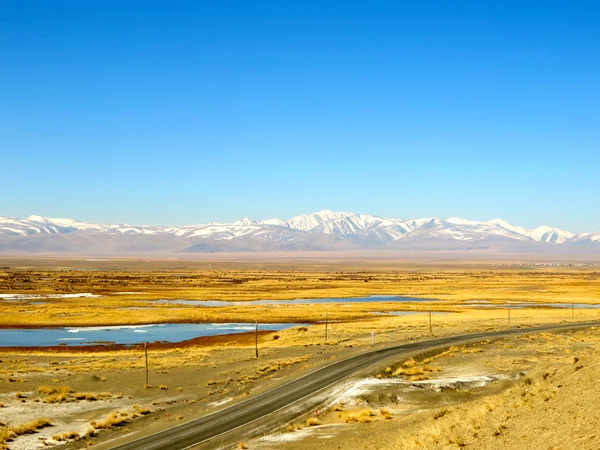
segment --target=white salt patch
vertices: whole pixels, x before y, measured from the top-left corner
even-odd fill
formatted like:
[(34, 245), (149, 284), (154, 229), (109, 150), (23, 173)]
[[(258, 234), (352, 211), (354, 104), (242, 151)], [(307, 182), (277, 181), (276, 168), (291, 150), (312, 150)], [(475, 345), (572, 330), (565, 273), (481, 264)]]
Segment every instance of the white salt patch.
[(7, 300), (14, 300), (47, 299), (70, 298), (96, 298), (101, 296), (99, 295), (89, 293), (67, 294), (4, 294), (0, 293), (0, 298)]
[(270, 435), (265, 436), (259, 439), (259, 441), (267, 443), (278, 443), (299, 441), (311, 435), (318, 435), (314, 437), (321, 439), (329, 439), (334, 438), (334, 434), (327, 434), (332, 431), (331, 428), (343, 426), (341, 424), (330, 424), (326, 425), (321, 425), (317, 427), (307, 427), (296, 431)]
[(67, 329), (67, 332), (72, 333), (76, 333), (88, 331), (107, 331), (123, 329), (132, 329), (135, 331), (140, 328), (144, 328), (156, 326), (157, 325), (123, 325), (121, 326), (107, 326), (87, 327), (71, 328)]
[(232, 401), (234, 399), (230, 397), (231, 398), (226, 398), (222, 400), (209, 403), (208, 406), (215, 407), (220, 406)]
[(508, 380), (517, 379), (520, 375), (500, 374), (445, 378), (433, 380), (409, 381), (394, 378), (388, 379), (366, 378), (346, 383), (336, 390), (333, 397), (328, 406), (332, 406), (341, 402), (348, 404), (354, 402), (355, 399), (362, 395), (371, 393), (381, 386), (392, 386), (396, 385), (400, 388), (409, 389), (412, 387), (427, 387), (434, 390), (440, 390), (444, 388), (469, 387), (481, 387), (495, 380)]

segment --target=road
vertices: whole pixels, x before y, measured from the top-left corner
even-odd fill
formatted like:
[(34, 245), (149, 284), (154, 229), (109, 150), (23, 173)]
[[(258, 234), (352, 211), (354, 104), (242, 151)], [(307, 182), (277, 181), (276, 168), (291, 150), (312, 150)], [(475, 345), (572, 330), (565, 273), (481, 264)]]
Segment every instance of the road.
[(189, 422), (130, 442), (114, 448), (118, 450), (156, 450), (160, 449), (181, 450), (203, 443), (246, 425), (318, 392), (361, 370), (392, 357), (400, 357), (417, 352), (425, 352), (441, 346), (451, 346), (475, 340), (494, 339), (510, 336), (535, 332), (568, 330), (600, 325), (600, 322), (588, 322), (579, 324), (559, 325), (475, 333), (445, 337), (380, 349), (357, 355), (321, 368), (300, 378), (291, 381), (271, 390), (216, 412)]

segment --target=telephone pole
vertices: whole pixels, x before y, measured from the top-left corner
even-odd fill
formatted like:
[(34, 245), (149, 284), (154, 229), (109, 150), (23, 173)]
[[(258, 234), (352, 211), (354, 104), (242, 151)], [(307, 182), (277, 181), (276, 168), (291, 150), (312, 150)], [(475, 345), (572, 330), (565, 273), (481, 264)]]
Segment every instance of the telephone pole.
[(326, 313), (325, 324), (325, 341), (327, 344), (328, 338), (328, 313)]
[(144, 342), (145, 362), (145, 368), (146, 374), (145, 372), (146, 378), (146, 386), (150, 385), (149, 384), (149, 374), (148, 355), (147, 342)]
[(258, 322), (256, 322), (255, 335), (255, 353), (257, 360), (259, 356), (258, 347)]
[(432, 308), (430, 304), (429, 313), (429, 331), (431, 335), (432, 333)]

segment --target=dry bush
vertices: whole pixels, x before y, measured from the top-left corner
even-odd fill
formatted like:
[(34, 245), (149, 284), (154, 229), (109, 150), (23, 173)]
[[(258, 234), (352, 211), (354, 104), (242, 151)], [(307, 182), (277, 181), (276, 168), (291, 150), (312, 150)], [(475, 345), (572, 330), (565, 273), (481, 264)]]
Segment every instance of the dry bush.
[(479, 347), (472, 347), (470, 348), (466, 347), (462, 347), (461, 349), (461, 353), (468, 354), (475, 353), (479, 353), (483, 352), (483, 348)]
[(59, 403), (66, 402), (68, 399), (68, 394), (61, 392), (57, 393), (56, 393), (48, 395), (43, 399), (44, 403)]
[(342, 415), (346, 423), (354, 422), (359, 423), (369, 423), (373, 420), (372, 418), (376, 415), (373, 411), (369, 409), (358, 411), (352, 412)]
[(136, 413), (140, 415), (145, 415), (150, 413), (152, 411), (148, 408), (137, 405), (134, 405), (133, 408)]
[(412, 365), (407, 368), (401, 367), (394, 371), (393, 376), (403, 376), (409, 378), (413, 381), (415, 381), (418, 379), (429, 379), (424, 374), (429, 372), (440, 371), (440, 368), (434, 368), (427, 366), (422, 366)]
[(380, 409), (380, 414), (386, 419), (392, 419), (392, 415), (389, 409), (387, 408), (384, 408)]
[(6, 428), (0, 428), (0, 449), (4, 449), (8, 447), (5, 446), (5, 442), (10, 440), (13, 438), (13, 434), (10, 429)]
[(41, 385), (43, 386), (39, 386), (36, 390), (38, 393), (48, 395), (60, 393), (66, 395), (72, 392), (72, 390), (67, 386), (62, 385), (64, 386), (53, 387), (45, 385)]
[(84, 400), (91, 401), (102, 400), (107, 399), (112, 397), (112, 394), (108, 392), (102, 392), (98, 393), (90, 392), (77, 392), (73, 394), (73, 396), (76, 400)]
[(409, 368), (415, 366), (417, 364), (415, 360), (412, 358), (408, 359), (410, 360), (405, 361), (402, 365), (405, 367)]
[(91, 421), (90, 424), (93, 428), (98, 429), (109, 429), (114, 426), (118, 426), (127, 423), (129, 420), (129, 414), (126, 412), (111, 412), (105, 420), (101, 421)]
[(56, 435), (52, 438), (56, 441), (68, 441), (74, 439), (79, 439), (80, 437), (79, 433), (75, 431), (69, 431), (71, 432), (66, 432), (61, 435)]
[(165, 385), (160, 385), (159, 388), (159, 390), (168, 390), (168, 387)]
[(10, 428), (10, 432), (12, 433), (13, 437), (15, 437), (26, 434), (31, 434), (35, 432), (39, 429), (45, 428), (46, 427), (51, 426), (51, 421), (47, 418), (38, 418), (31, 422), (23, 424)]
[(312, 426), (316, 426), (320, 425), (320, 421), (315, 417), (314, 417), (307, 419), (306, 425), (310, 427)]

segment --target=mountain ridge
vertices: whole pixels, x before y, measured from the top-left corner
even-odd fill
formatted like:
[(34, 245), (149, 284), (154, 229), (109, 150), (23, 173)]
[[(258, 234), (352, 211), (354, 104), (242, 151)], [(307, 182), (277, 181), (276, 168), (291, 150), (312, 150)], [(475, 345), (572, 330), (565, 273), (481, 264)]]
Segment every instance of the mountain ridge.
[(399, 248), (422, 249), (450, 248), (463, 249), (498, 247), (508, 249), (526, 246), (544, 246), (575, 245), (598, 251), (600, 247), (600, 233), (575, 233), (546, 225), (531, 229), (513, 225), (501, 219), (476, 221), (454, 217), (446, 219), (434, 218), (401, 219), (349, 212), (336, 212), (326, 209), (293, 217), (287, 220), (278, 219), (254, 220), (246, 217), (232, 223), (211, 223), (172, 227), (119, 224), (100, 224), (65, 218), (54, 218), (32, 215), (24, 219), (13, 217), (0, 217), (0, 252), (17, 251), (34, 252), (47, 250), (54, 252), (84, 251), (104, 245), (116, 251), (131, 252), (155, 251), (161, 252), (282, 251), (305, 250), (332, 250), (354, 248)]

